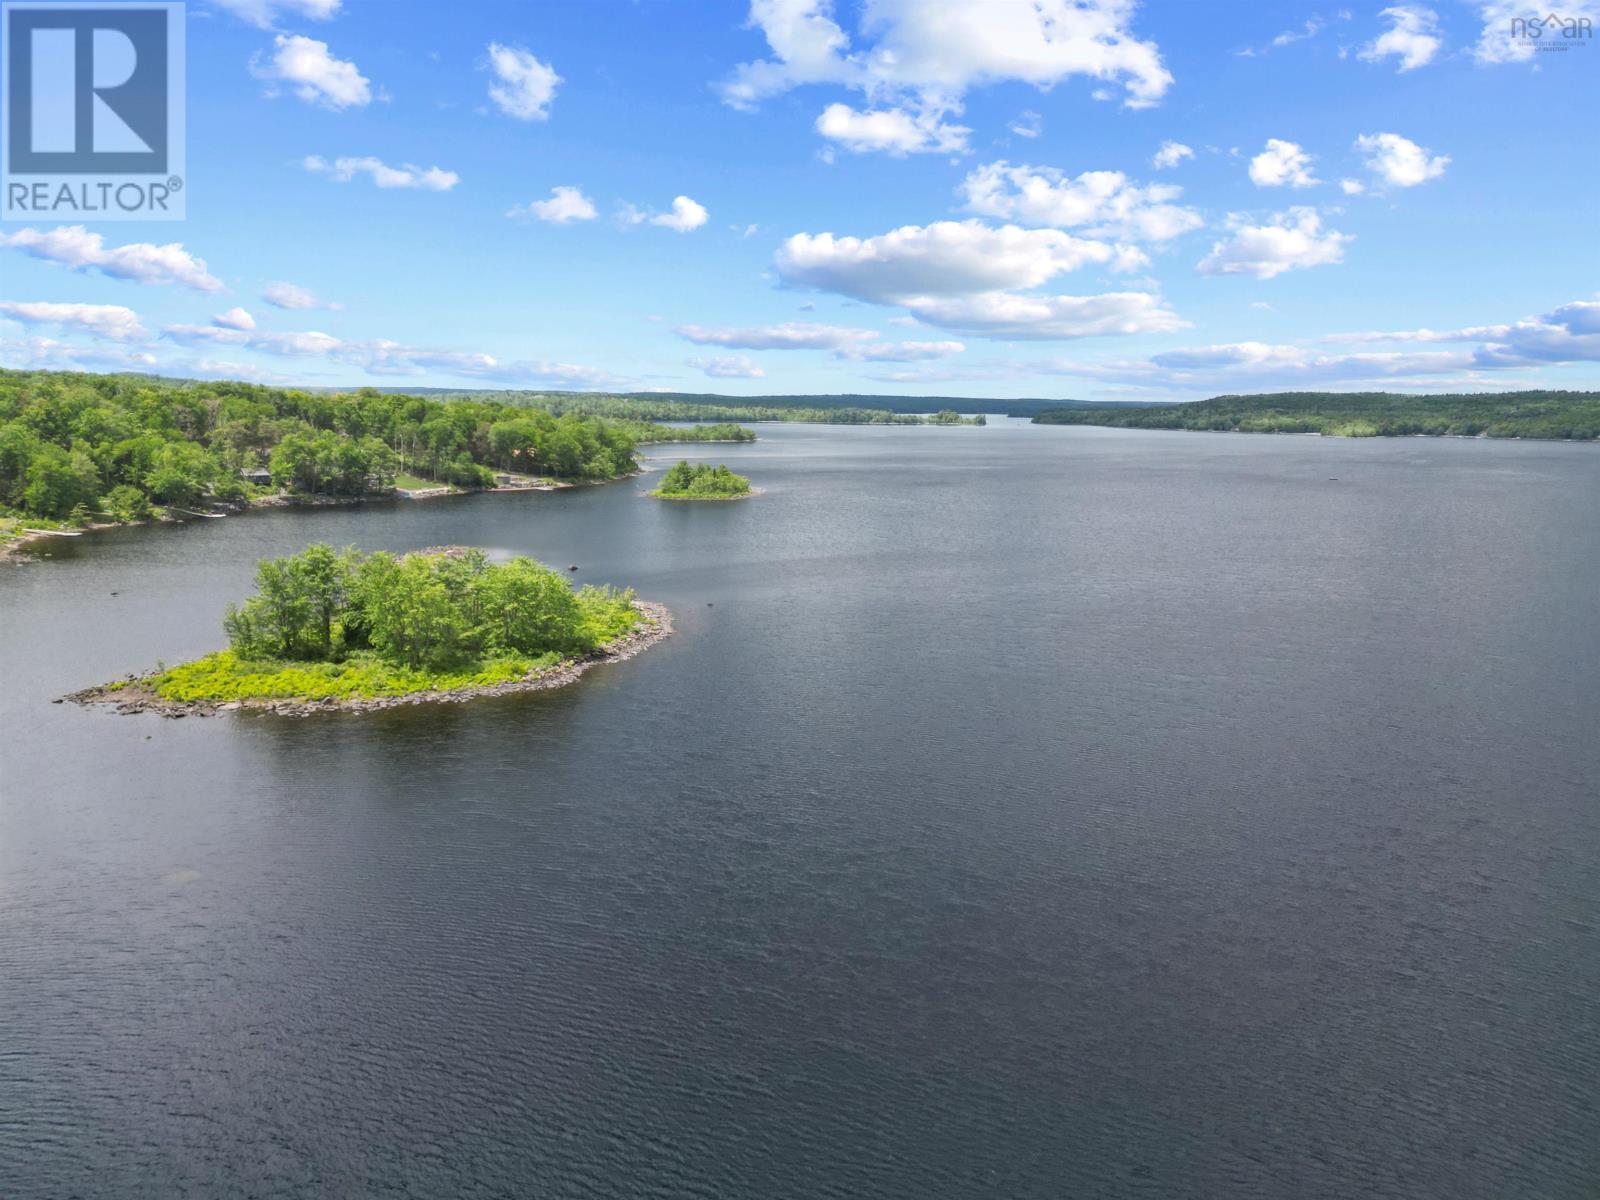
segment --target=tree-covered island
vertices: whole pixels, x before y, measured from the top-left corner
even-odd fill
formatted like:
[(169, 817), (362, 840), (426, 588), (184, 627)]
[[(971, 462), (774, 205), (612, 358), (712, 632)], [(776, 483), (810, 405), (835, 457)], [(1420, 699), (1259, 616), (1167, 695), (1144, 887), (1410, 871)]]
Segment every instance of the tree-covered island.
[(74, 701), (116, 703), (121, 711), (159, 711), (171, 716), (245, 706), (298, 714), (326, 708), (368, 709), (421, 700), (452, 700), (561, 686), (598, 662), (626, 659), (671, 632), (670, 615), (664, 607), (636, 600), (632, 592), (592, 586), (574, 589), (563, 574), (522, 556), (494, 565), (480, 549), (438, 548), (398, 556), (314, 545), (297, 555), (258, 563), (255, 594), (240, 607), (230, 605), (223, 621), (230, 647), (192, 662), (71, 695)]
[(650, 492), (651, 496), (664, 499), (705, 500), (723, 500), (744, 498), (753, 494), (749, 479), (737, 474), (724, 465), (692, 464), (685, 460), (676, 464), (665, 472), (657, 488)]

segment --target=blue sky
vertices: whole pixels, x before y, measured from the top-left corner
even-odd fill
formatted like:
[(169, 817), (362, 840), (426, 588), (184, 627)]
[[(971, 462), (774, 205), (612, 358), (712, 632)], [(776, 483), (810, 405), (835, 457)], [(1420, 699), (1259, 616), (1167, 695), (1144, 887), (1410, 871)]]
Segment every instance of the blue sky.
[[(181, 222), (0, 225), (0, 362), (308, 383), (703, 391), (1175, 398), (1289, 388), (1444, 390), (1600, 386), (1600, 259), (1593, 232), (1600, 166), (1587, 141), (1600, 91), (1600, 44), (1510, 36), (1518, 3), (1354, 4), (900, 0), (695, 0), (434, 3), (421, 0), (193, 0), (188, 6), (188, 217)], [(1558, 12), (1595, 21), (1600, 0), (1582, 0)]]

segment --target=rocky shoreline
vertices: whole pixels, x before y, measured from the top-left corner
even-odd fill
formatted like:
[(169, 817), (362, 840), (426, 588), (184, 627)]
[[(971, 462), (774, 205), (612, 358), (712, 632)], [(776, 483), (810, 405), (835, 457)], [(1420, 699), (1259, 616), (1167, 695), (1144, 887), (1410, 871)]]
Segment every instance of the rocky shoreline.
[(120, 714), (147, 713), (173, 719), (191, 716), (209, 717), (233, 711), (299, 717), (338, 712), (370, 712), (417, 704), (460, 703), (477, 698), (546, 690), (567, 686), (595, 666), (626, 661), (673, 634), (672, 612), (659, 603), (637, 600), (634, 605), (645, 615), (646, 623), (629, 634), (581, 658), (570, 660), (528, 677), (485, 686), (413, 693), (400, 696), (347, 699), (300, 700), (289, 698), (266, 698), (224, 702), (167, 700), (159, 696), (149, 684), (150, 675), (134, 676), (115, 685), (101, 685), (70, 693), (56, 701), (90, 705), (110, 705)]

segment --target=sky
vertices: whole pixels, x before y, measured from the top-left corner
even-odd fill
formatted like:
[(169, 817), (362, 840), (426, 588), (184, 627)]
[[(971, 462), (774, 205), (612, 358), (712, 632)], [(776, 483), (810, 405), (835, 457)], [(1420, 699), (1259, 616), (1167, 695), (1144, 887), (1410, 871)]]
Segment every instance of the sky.
[(0, 366), (153, 372), (298, 385), (1166, 399), (1283, 389), (1449, 391), (1600, 387), (1600, 160), (1590, 143), (1600, 94), (1600, 0), (1566, 0), (1555, 10), (1580, 36), (1511, 34), (1514, 19), (1551, 14), (1507, 0), (1402, 5), (1103, 0), (192, 0), (187, 6), (187, 218), (176, 222), (0, 223)]

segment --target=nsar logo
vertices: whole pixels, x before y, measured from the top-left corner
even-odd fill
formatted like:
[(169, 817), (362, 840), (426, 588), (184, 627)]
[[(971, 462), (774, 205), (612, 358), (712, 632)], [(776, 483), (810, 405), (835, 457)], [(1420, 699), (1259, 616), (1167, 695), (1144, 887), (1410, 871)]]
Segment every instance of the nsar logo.
[(183, 219), (186, 211), (184, 145), (184, 11), (181, 2), (131, 3), (116, 6), (12, 0), (0, 5), (0, 68), (5, 73), (0, 93), (0, 189), (4, 189), (0, 215), (9, 220)]

